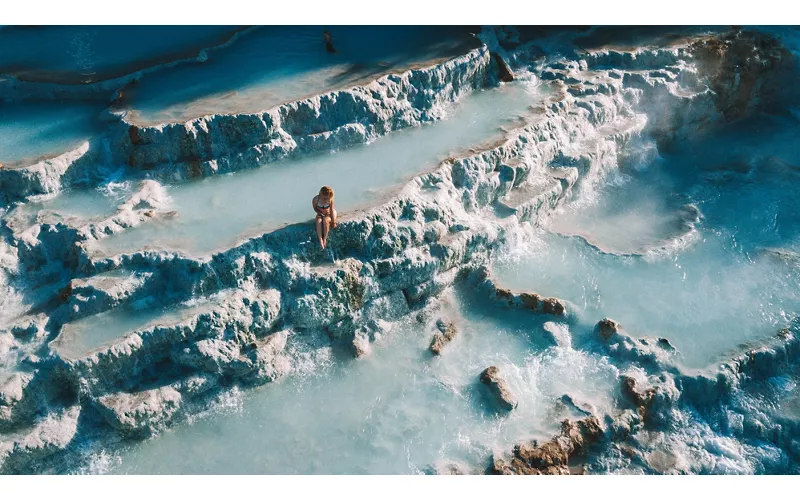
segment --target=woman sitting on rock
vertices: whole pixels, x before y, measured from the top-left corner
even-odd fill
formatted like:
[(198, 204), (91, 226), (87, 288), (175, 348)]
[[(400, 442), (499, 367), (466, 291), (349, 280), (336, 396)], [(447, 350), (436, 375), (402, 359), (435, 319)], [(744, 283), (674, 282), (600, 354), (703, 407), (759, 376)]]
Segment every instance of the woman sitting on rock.
[(337, 214), (334, 205), (334, 193), (331, 187), (324, 186), (320, 189), (319, 194), (312, 199), (312, 206), (316, 214), (316, 230), (322, 250), (324, 250), (327, 244), (327, 239), (330, 230), (337, 226)]

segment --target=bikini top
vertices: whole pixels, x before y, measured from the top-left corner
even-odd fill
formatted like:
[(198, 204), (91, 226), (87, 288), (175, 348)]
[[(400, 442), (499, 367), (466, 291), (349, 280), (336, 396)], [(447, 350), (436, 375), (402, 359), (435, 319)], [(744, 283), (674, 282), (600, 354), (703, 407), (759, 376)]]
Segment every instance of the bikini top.
[(319, 204), (318, 201), (316, 205), (319, 208), (324, 208), (322, 209), (329, 208), (330, 208), (330, 203), (329, 203), (326, 205)]

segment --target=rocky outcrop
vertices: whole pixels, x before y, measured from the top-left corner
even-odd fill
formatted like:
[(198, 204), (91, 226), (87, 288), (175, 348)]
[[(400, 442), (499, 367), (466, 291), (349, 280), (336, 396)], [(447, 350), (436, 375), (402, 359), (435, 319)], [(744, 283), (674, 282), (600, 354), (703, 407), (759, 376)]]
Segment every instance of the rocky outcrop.
[(776, 38), (770, 35), (750, 30), (734, 29), (725, 35), (700, 39), (689, 46), (689, 50), (698, 62), (699, 75), (707, 80), (715, 94), (716, 107), (724, 116), (726, 120), (733, 120), (766, 109), (780, 101), (785, 101), (788, 95), (785, 83), (796, 71), (796, 61), (792, 53)]
[(498, 69), (498, 76), (500, 81), (508, 83), (514, 80), (514, 73), (506, 62), (499, 53), (494, 53), (490, 54), (497, 65)]
[(235, 377), (253, 381), (274, 379), (285, 371), (286, 367), (278, 357), (285, 344), (286, 333), (266, 338), (281, 318), (280, 294), (274, 290), (260, 291), (256, 290), (246, 291), (239, 290), (224, 299), (218, 306), (202, 311), (187, 319), (173, 324), (155, 325), (131, 333), (115, 343), (78, 359), (68, 360), (63, 368), (65, 375), (79, 380), (83, 391), (92, 396), (136, 386), (140, 380), (157, 367), (164, 376), (185, 374), (187, 370)]
[(168, 423), (178, 410), (181, 404), (181, 394), (170, 386), (156, 389), (134, 393), (121, 393), (106, 395), (98, 398), (98, 405), (104, 417), (110, 425), (125, 435), (148, 435), (155, 429)]
[(98, 154), (91, 150), (90, 142), (85, 142), (75, 149), (53, 158), (42, 160), (31, 165), (17, 168), (0, 168), (0, 206), (5, 207), (12, 203), (21, 201), (30, 196), (58, 192), (62, 186), (62, 179), (68, 175), (68, 171), (73, 168), (79, 169), (87, 165), (96, 163), (100, 160)]
[(80, 410), (79, 405), (51, 412), (43, 419), (37, 422), (25, 432), (18, 435), (9, 440), (4, 440), (5, 436), (0, 435), (0, 472), (7, 474), (15, 474), (35, 472), (40, 471), (43, 461), (49, 457), (65, 450), (71, 443), (77, 433)]
[(522, 444), (515, 446), (511, 460), (495, 457), (489, 472), (493, 474), (514, 475), (557, 475), (570, 474), (570, 463), (575, 457), (586, 453), (589, 448), (603, 438), (604, 434), (599, 422), (595, 417), (590, 417), (574, 422), (563, 420), (561, 434), (540, 446), (535, 442)]
[(631, 362), (650, 370), (658, 371), (668, 369), (677, 351), (667, 338), (634, 338), (626, 334), (619, 323), (609, 318), (604, 318), (595, 327), (595, 331), (604, 351), (610, 356), (621, 362)]
[(473, 273), (470, 279), (475, 284), (475, 288), (494, 302), (501, 305), (542, 314), (558, 316), (567, 316), (567, 307), (565, 301), (557, 298), (543, 297), (537, 293), (527, 292), (514, 292), (509, 289), (498, 286), (487, 267), (481, 267)]
[(74, 279), (69, 283), (70, 291), (62, 307), (50, 316), (60, 316), (60, 320), (68, 319), (73, 320), (86, 316), (102, 312), (132, 301), (139, 297), (146, 296), (151, 290), (151, 279), (154, 274), (149, 272), (137, 273), (132, 273), (112, 271), (108, 273), (101, 273), (85, 279)]
[(495, 366), (490, 366), (481, 373), (479, 378), (480, 382), (486, 386), (492, 398), (496, 403), (499, 408), (505, 411), (510, 411), (516, 408), (518, 404), (516, 396), (512, 393), (508, 384), (500, 374), (499, 369)]
[(185, 123), (145, 127), (130, 126), (129, 141), (120, 148), (130, 151), (129, 164), (136, 168), (159, 168), (154, 174), (174, 179), (196, 177), (225, 173), (244, 168), (250, 168), (300, 153), (337, 149), (352, 144), (368, 142), (391, 131), (440, 118), (439, 104), (457, 100), (461, 94), (482, 86), (489, 60), (488, 50), (481, 48), (432, 67), (412, 70), (396, 75), (387, 75), (365, 86), (342, 91), (336, 91), (279, 106), (271, 110), (253, 114), (217, 115), (201, 118)]

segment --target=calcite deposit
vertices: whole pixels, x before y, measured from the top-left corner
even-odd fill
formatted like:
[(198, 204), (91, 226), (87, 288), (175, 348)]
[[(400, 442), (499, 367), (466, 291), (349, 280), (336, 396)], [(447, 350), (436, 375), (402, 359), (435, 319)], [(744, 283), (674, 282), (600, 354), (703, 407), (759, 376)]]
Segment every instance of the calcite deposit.
[[(500, 311), (515, 310), (548, 321), (540, 333), (550, 346), (571, 346), (557, 322), (574, 322), (573, 305), (542, 290), (509, 290), (493, 278), (487, 268), (496, 249), (521, 225), (535, 225), (616, 168), (619, 152), (635, 135), (650, 134), (664, 144), (768, 108), (782, 96), (780, 81), (794, 68), (794, 57), (777, 41), (760, 33), (737, 31), (691, 38), (682, 43), (630, 50), (608, 48), (541, 58), (531, 42), (506, 51), (484, 33), (487, 45), (435, 65), (381, 77), (367, 85), (323, 94), (250, 114), (212, 115), (186, 122), (143, 127), (119, 121), (105, 135), (63, 155), (19, 169), (0, 169), (0, 203), (9, 210), (33, 197), (97, 182), (106, 174), (105, 154), (139, 187), (110, 216), (89, 221), (46, 216), (30, 223), (10, 216), (3, 219), (3, 274), (29, 298), (30, 308), (0, 329), (0, 472), (66, 471), (85, 440), (142, 439), (197, 413), (221, 391), (262, 385), (291, 375), (297, 363), (296, 337), (308, 332), (325, 332), (326, 341), (362, 358), (396, 322), (430, 308), (444, 292), (461, 283)], [(525, 121), (506, 131), (502, 140), (449, 158), (366, 209), (342, 214), (328, 245), (335, 259), (316, 248), (313, 224), (299, 220), (208, 256), (197, 257), (166, 249), (149, 249), (107, 257), (91, 252), (92, 241), (170, 216), (162, 185), (257, 168), (289, 158), (367, 143), (380, 136), (442, 118), (444, 106), (465, 95), (515, 78), (525, 71), (553, 88), (553, 95)], [(575, 458), (630, 450), (645, 472), (663, 472), (639, 437), (675, 425), (679, 408), (715, 415), (724, 412), (734, 390), (746, 390), (757, 381), (794, 370), (800, 343), (794, 326), (761, 347), (752, 348), (703, 373), (690, 373), (675, 362), (675, 349), (667, 338), (634, 338), (612, 319), (601, 320), (594, 339), (581, 347), (606, 356), (620, 372), (618, 410), (563, 423), (561, 433), (543, 444), (522, 443), (514, 449), (512, 459), (495, 456), (490, 472), (506, 474), (565, 474)], [(77, 357), (61, 350), (74, 332), (71, 321), (147, 301), (164, 306), (222, 294), (187, 318), (169, 323), (155, 322)], [(738, 436), (756, 436), (796, 455), (797, 424), (791, 421), (753, 424), (743, 417), (730, 426)], [(457, 324), (445, 317), (436, 326), (424, 325), (431, 353), (445, 357), (459, 341)], [(495, 365), (476, 375), (489, 389), (501, 409), (512, 410), (519, 404)]]

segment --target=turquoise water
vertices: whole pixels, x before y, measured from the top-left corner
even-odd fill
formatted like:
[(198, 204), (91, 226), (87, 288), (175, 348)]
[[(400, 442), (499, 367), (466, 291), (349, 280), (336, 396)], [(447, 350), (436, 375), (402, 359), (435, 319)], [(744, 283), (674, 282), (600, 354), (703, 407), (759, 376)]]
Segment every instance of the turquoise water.
[[(566, 348), (542, 349), (530, 337), (543, 324), (524, 315), (493, 312), (460, 297), (446, 314), (455, 319), (461, 333), (437, 359), (427, 352), (433, 332), (412, 322), (401, 324), (379, 341), (370, 357), (359, 360), (322, 348), (296, 364), (298, 371), (281, 381), (251, 391), (231, 393), (212, 410), (188, 424), (181, 424), (151, 440), (133, 444), (112, 455), (97, 454), (91, 471), (121, 474), (311, 474), (409, 474), (427, 472), (435, 464), (457, 462), (472, 470), (484, 468), (493, 449), (501, 453), (524, 437), (547, 438), (558, 430), (557, 418), (566, 416), (555, 403), (564, 393), (601, 408), (608, 408), (617, 371), (599, 358)], [(518, 408), (506, 417), (494, 413), (477, 386), (479, 372), (493, 364), (498, 366), (520, 401)]]
[(147, 67), (196, 54), (202, 48), (219, 44), (230, 38), (239, 28), (232, 26), (5, 26), (0, 31), (0, 74), (11, 74), (26, 80), (71, 84), (95, 82), (122, 76)]
[[(303, 98), (336, 88), (342, 88), (437, 58), (459, 55), (476, 46), (475, 38), (468, 34), (479, 30), (466, 27), (406, 26), (266, 26), (249, 33), (230, 47), (209, 53), (209, 57), (202, 64), (182, 65), (145, 77), (135, 86), (126, 91), (125, 107), (133, 109), (132, 120), (140, 125), (187, 120), (208, 114), (264, 110), (285, 102)], [(323, 32), (330, 29), (336, 53), (328, 53), (325, 48)]]
[[(686, 367), (705, 367), (789, 324), (800, 305), (800, 203), (793, 189), (800, 179), (800, 152), (796, 141), (800, 125), (789, 115), (740, 122), (706, 139), (685, 142), (670, 150), (659, 151), (645, 138), (625, 150), (619, 170), (536, 229), (525, 228), (513, 234), (492, 265), (503, 285), (567, 299), (578, 316), (569, 326), (519, 312), (497, 311), (458, 289), (444, 293), (444, 310), (433, 315), (455, 321), (460, 334), (438, 359), (426, 352), (435, 328), (408, 319), (383, 332), (369, 356), (359, 360), (328, 345), (326, 333), (307, 332), (289, 337), (294, 372), (280, 381), (250, 390), (230, 390), (206, 412), (144, 441), (117, 443), (92, 455), (90, 466), (77, 472), (132, 474), (159, 473), (267, 473), (402, 474), (428, 472), (433, 466), (456, 462), (473, 471), (484, 469), (489, 455), (527, 439), (549, 439), (569, 412), (557, 403), (564, 393), (605, 413), (617, 406), (618, 371), (602, 356), (565, 345), (550, 348), (540, 341), (544, 328), (582, 346), (599, 318), (616, 318), (632, 335), (670, 338)], [(246, 237), (311, 218), (310, 200), (321, 184), (332, 184), (341, 215), (382, 201), (414, 175), (437, 166), (447, 156), (496, 138), (548, 92), (523, 81), (471, 94), (452, 107), (443, 121), (390, 134), (370, 144), (209, 179), (166, 186), (177, 218), (153, 220), (97, 243), (95, 251), (112, 254), (156, 246), (201, 255), (232, 246)], [(325, 52), (319, 27), (268, 27), (251, 31), (229, 47), (211, 51), (201, 60), (149, 73), (125, 93), (124, 103), (140, 123), (189, 119), (207, 113), (260, 109), (457, 52), (468, 44), (470, 27), (332, 27), (336, 55)], [(40, 81), (86, 83), (182, 57), (228, 37), (232, 27), (190, 27), (174, 29), (130, 27), (1, 28), (0, 33), (0, 72)], [(72, 149), (105, 129), (95, 118), (108, 102), (104, 95), (91, 102), (11, 104), (0, 108), (0, 161), (11, 167)], [(216, 304), (221, 295), (168, 307), (146, 300), (68, 323), (50, 347), (69, 359), (84, 356), (150, 324), (171, 324)], [(110, 215), (136, 188), (130, 181), (114, 181), (92, 190), (70, 191), (18, 207), (9, 217), (30, 225), (45, 211), (85, 220)], [(686, 426), (672, 432), (674, 449), (714, 452), (714, 472), (753, 470), (736, 437), (714, 435), (701, 416), (686, 413)], [(797, 377), (789, 375), (768, 380), (752, 400), (744, 403), (747, 415), (775, 414), (798, 416)], [(476, 383), (480, 371), (497, 364), (521, 404), (507, 416), (494, 413)], [(3, 327), (27, 311), (27, 303), (0, 279)], [(692, 232), (675, 232), (680, 210), (690, 203), (703, 215)], [(599, 29), (586, 43), (634, 43), (646, 32), (619, 38)], [(19, 355), (0, 360), (0, 377), (12, 372)], [(781, 30), (797, 49), (795, 30)], [(768, 458), (769, 444), (752, 453)]]
[(273, 229), (283, 224), (310, 220), (313, 216), (310, 203), (322, 185), (330, 184), (335, 192), (336, 208), (340, 215), (357, 208), (378, 202), (390, 188), (402, 185), (412, 176), (433, 168), (450, 155), (501, 136), (500, 127), (511, 123), (525, 114), (528, 107), (544, 97), (546, 93), (524, 81), (498, 88), (479, 91), (465, 97), (450, 109), (444, 120), (389, 134), (367, 145), (354, 146), (340, 151), (272, 164), (258, 169), (169, 186), (168, 194), (179, 217), (167, 220), (155, 220), (100, 241), (96, 246), (104, 255), (129, 252), (145, 247), (161, 247), (202, 254), (231, 246), (244, 237)]
[(95, 103), (26, 103), (24, 104), (3, 104), (0, 108), (0, 161), (6, 168), (33, 163), (37, 160), (55, 156), (75, 148), (102, 130), (105, 126), (97, 122), (96, 117), (104, 107)]
[[(10, 74), (26, 80), (72, 85), (96, 82), (120, 77), (144, 69), (149, 70), (123, 91), (123, 100), (115, 106), (131, 111), (130, 119), (140, 125), (174, 121), (184, 121), (211, 113), (254, 112), (336, 88), (343, 88), (370, 81), (381, 75), (464, 53), (478, 45), (471, 33), (479, 30), (467, 27), (401, 26), (344, 26), (330, 27), (337, 52), (332, 55), (325, 50), (322, 26), (265, 26), (246, 29), (233, 26), (59, 26), (25, 27), (13, 26), (0, 29), (0, 74)], [(0, 163), (7, 167), (24, 165), (63, 153), (105, 130), (108, 124), (97, 118), (109, 104), (115, 89), (106, 89), (72, 102), (46, 100), (7, 104), (0, 107)], [(200, 60), (173, 65), (165, 64), (197, 56), (203, 49), (220, 46), (211, 50), (205, 50)], [(240, 34), (232, 43), (226, 44), (236, 32)]]
[(789, 187), (796, 181), (800, 155), (793, 142), (800, 127), (791, 119), (771, 117), (735, 125), (705, 141), (686, 144), (683, 148), (640, 162), (633, 161), (594, 196), (569, 206), (546, 227), (563, 232), (584, 234), (602, 248), (628, 247), (633, 240), (659, 242), (667, 235), (658, 225), (680, 204), (695, 203), (704, 215), (695, 235), (684, 242), (671, 241), (664, 251), (655, 251), (638, 258), (603, 253), (580, 240), (534, 231), (518, 246), (510, 247), (495, 267), (503, 284), (564, 298), (578, 305), (586, 322), (595, 322), (605, 316), (618, 320), (634, 335), (655, 335), (669, 338), (682, 353), (685, 365), (703, 367), (746, 342), (756, 341), (772, 335), (800, 311), (800, 263), (794, 253), (800, 250), (800, 203)]
[(39, 200), (34, 200), (17, 207), (3, 218), (14, 220), (22, 230), (38, 222), (41, 218), (57, 214), (64, 219), (73, 219), (77, 226), (90, 220), (107, 217), (114, 213), (119, 205), (123, 203), (132, 193), (132, 187), (136, 184), (129, 182), (121, 183), (109, 183), (97, 189), (89, 190), (67, 190), (56, 195), (43, 197)]

